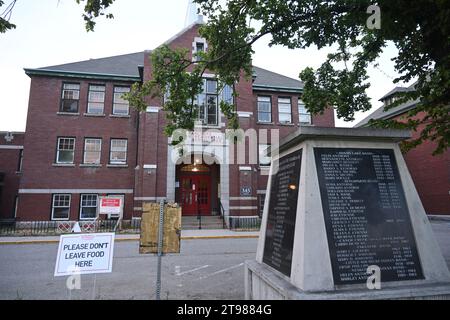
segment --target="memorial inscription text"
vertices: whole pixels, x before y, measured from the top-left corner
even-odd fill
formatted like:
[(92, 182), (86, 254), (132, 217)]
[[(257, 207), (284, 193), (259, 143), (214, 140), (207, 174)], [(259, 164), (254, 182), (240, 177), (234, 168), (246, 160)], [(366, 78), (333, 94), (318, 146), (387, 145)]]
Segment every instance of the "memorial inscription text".
[(381, 282), (392, 281), (423, 279), (423, 275), (414, 237), (407, 205), (393, 149), (326, 148), (315, 148), (314, 151), (326, 228), (334, 281), (337, 285), (344, 284), (365, 283), (369, 275), (365, 273), (369, 265), (378, 265), (381, 270)]
[(300, 149), (279, 159), (279, 170), (272, 178), (270, 189), (270, 194), (267, 223), (263, 256), (263, 262), (267, 264), (289, 277), (291, 272), (291, 268), (296, 217), (297, 211), (297, 201), (298, 195), (302, 154), (302, 150)]

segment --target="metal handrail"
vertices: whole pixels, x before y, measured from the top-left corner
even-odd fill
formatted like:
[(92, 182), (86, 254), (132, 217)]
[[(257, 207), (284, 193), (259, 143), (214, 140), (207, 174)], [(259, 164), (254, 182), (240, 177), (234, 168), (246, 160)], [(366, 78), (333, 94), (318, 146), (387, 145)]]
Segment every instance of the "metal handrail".
[(114, 227), (113, 231), (116, 232), (118, 227), (120, 226), (122, 220), (122, 216), (121, 218), (120, 216), (116, 223)]
[(198, 202), (198, 201), (196, 202), (197, 206), (197, 218), (199, 222), (199, 228), (197, 229), (202, 229), (202, 223), (201, 223), (202, 221), (200, 209)]
[(223, 205), (222, 205), (220, 197), (219, 196), (218, 200), (220, 212), (220, 216), (222, 217), (223, 227), (223, 229), (226, 229), (225, 216), (225, 211)]

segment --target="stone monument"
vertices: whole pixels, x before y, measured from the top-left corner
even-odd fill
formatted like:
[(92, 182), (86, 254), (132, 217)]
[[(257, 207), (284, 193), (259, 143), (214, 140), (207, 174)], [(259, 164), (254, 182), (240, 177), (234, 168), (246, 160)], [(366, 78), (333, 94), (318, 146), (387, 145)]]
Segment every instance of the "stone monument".
[(256, 261), (246, 261), (246, 299), (403, 299), (426, 298), (435, 299), (450, 298), (450, 274), (397, 143), (410, 137), (409, 131), (372, 129), (301, 127), (298, 131), (282, 140), (278, 149), (271, 151), (272, 160), (257, 251)]

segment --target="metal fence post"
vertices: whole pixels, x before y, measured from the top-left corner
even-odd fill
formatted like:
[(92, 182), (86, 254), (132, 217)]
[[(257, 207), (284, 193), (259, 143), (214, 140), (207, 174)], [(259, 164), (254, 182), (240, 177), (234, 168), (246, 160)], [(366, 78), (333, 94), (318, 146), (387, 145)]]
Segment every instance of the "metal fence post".
[(160, 300), (161, 299), (160, 295), (161, 291), (161, 270), (163, 250), (163, 239), (164, 217), (164, 200), (160, 200), (160, 211), (158, 237), (157, 269), (156, 291), (156, 300)]

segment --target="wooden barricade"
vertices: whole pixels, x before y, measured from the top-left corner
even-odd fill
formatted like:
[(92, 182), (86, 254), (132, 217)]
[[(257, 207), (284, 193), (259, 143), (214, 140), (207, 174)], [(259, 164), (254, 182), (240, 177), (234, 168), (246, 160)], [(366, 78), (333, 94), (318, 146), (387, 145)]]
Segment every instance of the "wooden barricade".
[[(160, 215), (160, 203), (143, 203), (143, 212), (141, 222), (140, 244), (139, 253), (144, 254), (154, 253), (153, 254), (158, 253), (158, 238)], [(163, 253), (180, 253), (181, 223), (181, 207), (174, 203), (169, 204), (165, 204), (164, 209), (164, 219), (163, 242)]]

